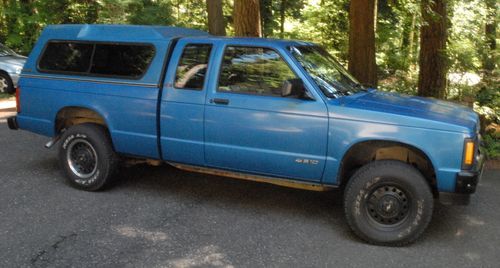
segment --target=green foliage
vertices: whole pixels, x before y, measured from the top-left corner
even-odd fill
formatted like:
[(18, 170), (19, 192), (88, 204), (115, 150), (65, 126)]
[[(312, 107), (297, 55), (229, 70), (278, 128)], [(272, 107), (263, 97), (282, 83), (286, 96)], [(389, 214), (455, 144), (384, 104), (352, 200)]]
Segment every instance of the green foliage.
[(478, 84), (472, 91), (471, 95), (473, 95), (476, 102), (474, 108), (475, 111), (480, 115), (483, 122), (484, 129), (487, 125), (494, 124), (500, 124), (500, 82), (497, 75), (496, 79), (488, 78), (484, 81)]
[(476, 95), (476, 100), (479, 104), (481, 106), (489, 106), (494, 110), (497, 115), (497, 116), (500, 120), (500, 86), (498, 82), (494, 83), (492, 82), (491, 84), (487, 83), (483, 83), (481, 88), (478, 91)]
[(174, 20), (172, 16), (173, 10), (171, 4), (167, 2), (148, 0), (134, 0), (129, 3), (127, 10), (129, 15), (127, 17), (127, 21), (132, 24), (145, 25), (171, 25)]
[(283, 29), (288, 19), (295, 20), (302, 20), (301, 12), (306, 4), (306, 0), (260, 0), (260, 7), (263, 33), (265, 37), (282, 37), (285, 33), (281, 33), (282, 22), (283, 24)]
[(274, 32), (274, 30), (279, 28), (279, 23), (275, 20), (274, 15), (275, 11), (273, 8), (273, 0), (261, 0), (260, 3), (260, 10), (261, 14), (262, 28), (263, 36), (266, 37), (272, 37)]
[(393, 75), (389, 75), (379, 81), (379, 89), (384, 91), (395, 92), (410, 95), (416, 95), (417, 91), (417, 74), (412, 72), (411, 70), (409, 71), (396, 70)]
[(493, 132), (491, 133), (487, 133), (487, 134), (483, 136), (484, 147), (482, 147), (488, 159), (500, 159), (500, 132)]
[(452, 26), (450, 30), (447, 55), (449, 56), (450, 64), (450, 72), (479, 72), (481, 68), (481, 50), (484, 49), (484, 36), (480, 33), (484, 32), (484, 29), (486, 10), (483, 0), (470, 0), (472, 1), (456, 2), (453, 6), (452, 15), (450, 19)]
[(420, 19), (419, 10), (419, 1), (413, 0), (408, 0), (392, 1), (382, 0), (378, 2), (378, 12), (376, 38), (377, 52), (377, 64), (379, 68), (380, 77), (383, 78), (392, 75), (397, 71), (409, 71), (410, 67), (415, 66), (417, 57), (418, 28)]
[(208, 22), (207, 18), (206, 5), (205, 0), (173, 0), (165, 2), (170, 2), (173, 7), (173, 17), (174, 21), (172, 25), (193, 28), (203, 30), (208, 30), (207, 24)]
[(336, 56), (343, 63), (347, 63), (348, 41), (349, 37), (348, 32), (349, 4), (349, 0), (337, 0), (333, 1), (321, 0), (310, 0), (300, 12), (301, 16), (301, 20), (290, 20), (286, 28), (285, 37), (288, 38), (311, 41), (323, 45), (330, 52)]
[(128, 14), (127, 14), (129, 6), (128, 5), (130, 1), (116, 0), (99, 0), (100, 8), (98, 12), (98, 16), (97, 23), (110, 24), (121, 24), (126, 22)]
[(12, 97), (12, 95), (10, 94), (4, 93), (0, 93), (0, 100), (4, 99), (8, 99)]

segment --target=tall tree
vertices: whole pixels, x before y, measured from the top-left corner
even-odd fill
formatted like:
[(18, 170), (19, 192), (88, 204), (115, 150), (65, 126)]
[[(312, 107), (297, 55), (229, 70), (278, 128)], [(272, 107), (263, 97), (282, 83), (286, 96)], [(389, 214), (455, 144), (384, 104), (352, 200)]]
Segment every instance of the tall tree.
[(279, 11), (280, 15), (279, 22), (280, 20), (280, 38), (284, 38), (284, 31), (286, 15), (286, 11), (288, 2), (287, 0), (281, 0), (280, 3), (280, 7)]
[(421, 5), (421, 9), (423, 24), (420, 29), (420, 43), (419, 66), (418, 89), (418, 95), (427, 97), (444, 98), (445, 96), (446, 85), (447, 63), (446, 49), (447, 35), (447, 0), (422, 0)]
[(497, 46), (496, 42), (497, 30), (497, 20), (496, 22), (497, 14), (497, 0), (486, 0), (487, 15), (486, 17), (485, 32), (486, 48), (483, 54), (483, 68), (484, 72), (488, 75), (492, 73), (495, 69), (497, 64), (495, 55)]
[(226, 35), (224, 19), (223, 12), (222, 4), (222, 0), (207, 0), (206, 2), (208, 17), (208, 25), (209, 33), (215, 35), (221, 36), (225, 36)]
[(377, 70), (375, 54), (375, 34), (376, 12), (377, 0), (351, 0), (350, 4), (349, 13), (349, 56), (348, 69), (361, 83), (375, 87), (377, 84)]
[(305, 1), (303, 0), (280, 0), (278, 8), (279, 14), (280, 36), (280, 38), (284, 38), (285, 22), (287, 17), (295, 18), (299, 18), (301, 16), (301, 12), (305, 5)]
[(260, 7), (261, 19), (262, 33), (263, 37), (268, 37), (273, 36), (274, 28), (277, 26), (275, 20), (274, 22), (273, 9), (273, 0), (260, 0)]
[(233, 15), (235, 35), (238, 36), (247, 36), (260, 37), (262, 36), (259, 0), (234, 0), (234, 4)]

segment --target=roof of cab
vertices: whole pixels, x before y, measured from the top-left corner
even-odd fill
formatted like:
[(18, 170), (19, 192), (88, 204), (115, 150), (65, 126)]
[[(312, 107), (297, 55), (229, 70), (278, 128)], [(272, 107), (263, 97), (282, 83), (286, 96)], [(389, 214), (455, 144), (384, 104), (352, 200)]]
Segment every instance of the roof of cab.
[(44, 40), (70, 40), (93, 41), (116, 42), (124, 42), (167, 41), (177, 37), (189, 37), (200, 38), (213, 41), (219, 41), (235, 43), (251, 43), (257, 45), (262, 45), (269, 42), (278, 43), (289, 45), (311, 45), (312, 43), (294, 40), (286, 40), (262, 38), (248, 37), (226, 37), (214, 36), (204, 31), (179, 27), (140, 25), (120, 25), (98, 24), (62, 24), (60, 25), (50, 25), (45, 28), (40, 38)]
[(50, 25), (46, 27), (43, 32), (41, 38), (55, 39), (76, 40), (113, 41), (143, 42), (147, 40), (150, 41), (167, 41), (175, 37), (211, 36), (206, 32), (198, 30), (178, 27), (158, 26), (132, 25), (114, 25), (92, 24), (63, 24), (61, 25)]

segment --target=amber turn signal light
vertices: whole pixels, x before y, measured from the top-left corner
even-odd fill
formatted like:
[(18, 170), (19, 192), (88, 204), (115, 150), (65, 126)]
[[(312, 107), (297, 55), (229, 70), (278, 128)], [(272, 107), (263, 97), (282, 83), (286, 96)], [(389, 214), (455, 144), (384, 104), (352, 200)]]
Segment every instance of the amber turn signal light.
[(473, 164), (474, 158), (474, 149), (475, 145), (473, 141), (471, 140), (466, 140), (465, 143), (464, 153), (463, 164), (466, 166), (470, 166)]

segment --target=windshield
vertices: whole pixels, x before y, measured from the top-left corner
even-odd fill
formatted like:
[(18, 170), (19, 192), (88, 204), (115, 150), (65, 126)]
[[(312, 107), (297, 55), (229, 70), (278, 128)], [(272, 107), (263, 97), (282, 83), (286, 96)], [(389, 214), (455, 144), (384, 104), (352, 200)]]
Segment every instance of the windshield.
[(0, 56), (6, 56), (15, 55), (15, 52), (9, 48), (1, 44), (0, 45)]
[(309, 74), (314, 80), (318, 86), (326, 96), (331, 98), (334, 97), (336, 98), (354, 94), (362, 91), (366, 91), (362, 85), (351, 75), (327, 52), (322, 48), (318, 46), (293, 46), (289, 49), (295, 58)]

